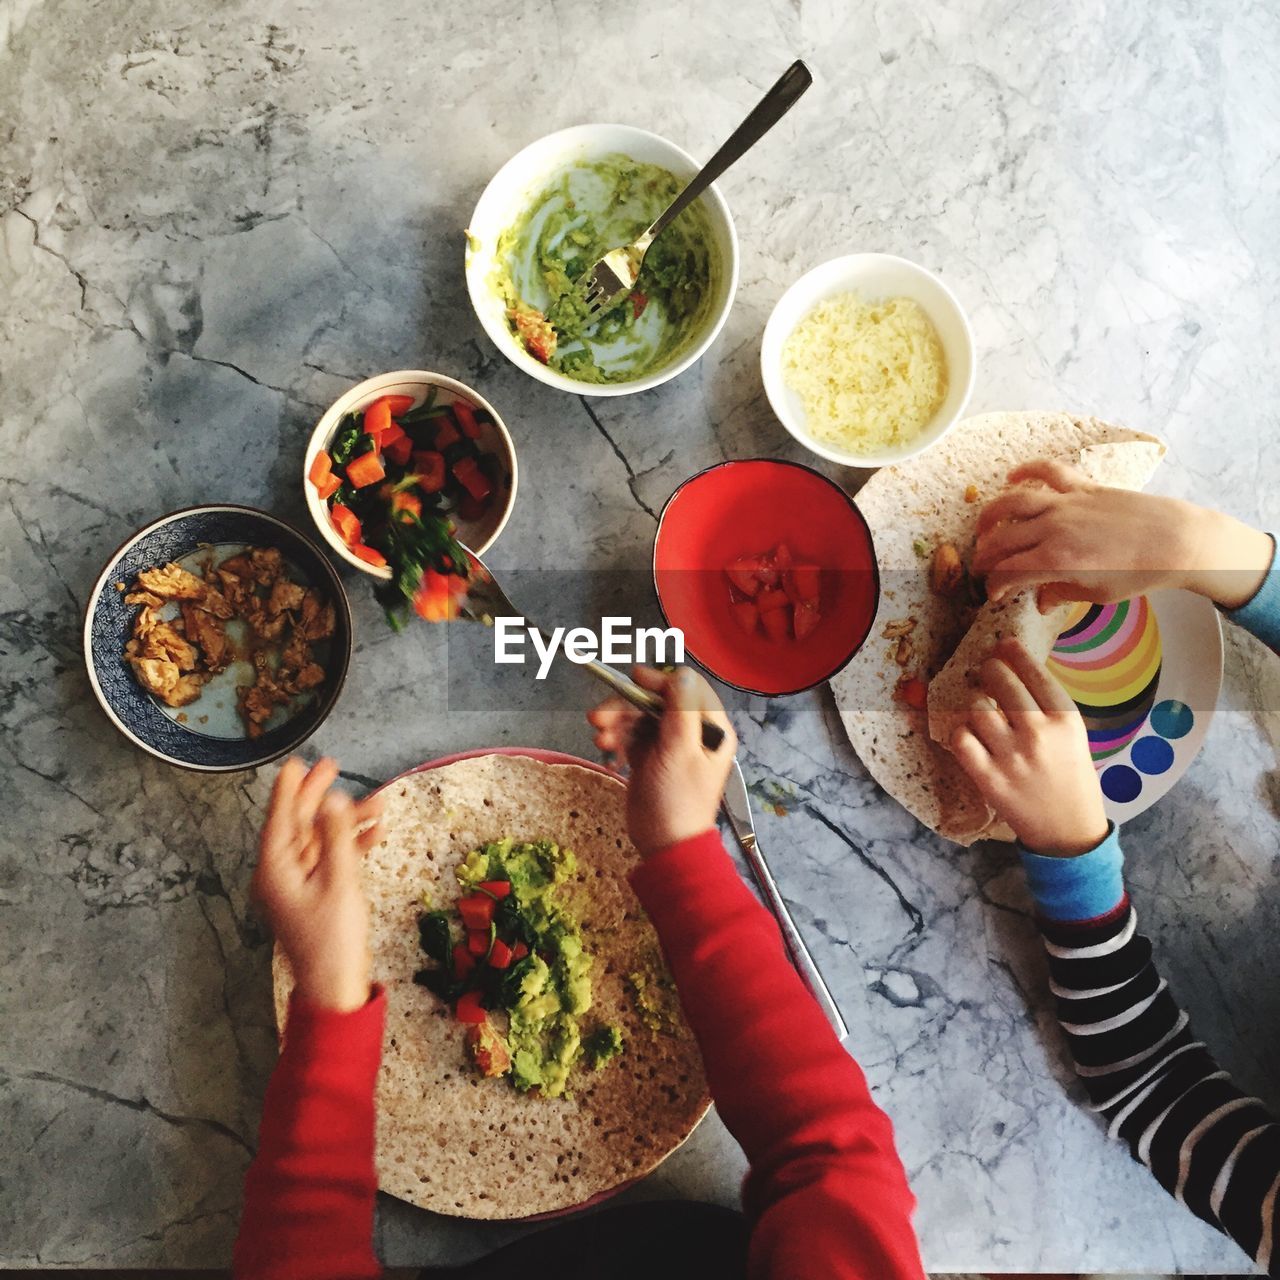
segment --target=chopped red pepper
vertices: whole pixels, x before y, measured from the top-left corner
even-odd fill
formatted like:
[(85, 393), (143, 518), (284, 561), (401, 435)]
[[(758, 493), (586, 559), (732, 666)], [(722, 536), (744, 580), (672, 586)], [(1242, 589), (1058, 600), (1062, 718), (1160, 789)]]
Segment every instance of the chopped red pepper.
[(458, 400), (453, 403), (452, 408), (454, 415), (463, 434), (468, 438), (474, 440), (479, 438), (481, 434), (481, 429), (471, 405), (467, 401)]
[(351, 460), (346, 467), (347, 478), (356, 489), (363, 488), (380, 481), (385, 478), (385, 470), (376, 448)]
[(767, 636), (773, 641), (788, 639), (790, 628), (790, 620), (787, 608), (777, 608), (761, 614), (761, 621)]
[[(409, 462), (413, 448), (413, 440), (401, 430), (399, 438), (391, 438), (390, 433), (382, 438), (382, 450), (386, 457), (397, 466), (405, 466)], [(400, 431), (397, 425), (394, 430)]]
[(466, 991), (459, 998), (455, 1010), (458, 1021), (470, 1024), (484, 1023), (488, 1017), (481, 1005), (481, 993), (477, 991)]
[(339, 534), (348, 545), (360, 542), (362, 537), (362, 528), (360, 520), (351, 509), (340, 503), (334, 505), (331, 510), (331, 519)]
[(918, 710), (923, 710), (927, 707), (928, 687), (925, 681), (915, 676), (902, 676), (895, 687), (894, 697)]
[[(414, 517), (421, 517), (422, 507), (421, 499), (415, 494), (405, 491), (398, 491), (391, 495), (390, 505), (392, 513), (406, 513)], [(412, 523), (403, 514), (399, 517), (403, 523)]]
[(322, 450), (314, 458), (308, 471), (308, 480), (319, 489), (332, 475), (332, 460), (329, 454)]
[(467, 949), (472, 956), (479, 958), (485, 956), (489, 951), (491, 940), (490, 930), (486, 929), (467, 929)]
[(434, 440), (435, 448), (441, 451), (460, 440), (461, 436), (454, 422), (446, 418), (442, 418), (436, 432)]
[(517, 941), (512, 948), (512, 955), (513, 961), (518, 961), (526, 957), (529, 953), (529, 949), (526, 943), (522, 941)]
[(381, 567), (387, 565), (387, 560), (384, 554), (376, 549), (361, 542), (354, 542), (349, 548), (353, 554), (362, 560), (377, 567)]
[(749, 600), (732, 602), (730, 607), (735, 619), (743, 631), (748, 635), (752, 635), (756, 633), (759, 620), (759, 612), (754, 602)]
[(389, 395), (383, 398), (387, 405), (392, 416), (397, 417), (407, 412), (413, 407), (414, 397), (410, 395)]
[(511, 892), (512, 887), (509, 880), (492, 880), (479, 883), (478, 889), (496, 899), (506, 898)]
[(417, 451), (412, 454), (413, 468), (418, 477), (418, 483), (425, 493), (434, 493), (443, 489), (446, 477), (446, 464), (442, 453), (434, 450)]
[(495, 903), (493, 898), (483, 894), (473, 894), (459, 900), (458, 909), (467, 930), (488, 929), (493, 919)]
[(759, 580), (756, 575), (762, 563), (758, 557), (742, 557), (727, 567), (725, 571), (734, 587), (747, 596), (754, 596), (759, 590)]
[[(414, 609), (425, 621), (436, 622), (447, 621), (456, 615), (457, 607), (454, 596), (465, 592), (466, 582), (455, 575), (443, 575), (433, 569), (428, 569), (423, 572), (414, 600)], [(453, 586), (454, 582), (460, 583), (460, 590)]]
[(786, 593), (777, 589), (767, 589), (760, 592), (755, 601), (757, 607), (762, 617), (772, 611), (780, 610), (790, 603)]
[(459, 979), (464, 979), (475, 969), (475, 959), (470, 952), (466, 944), (460, 942), (454, 945), (452, 954), (455, 976)]
[(511, 965), (513, 957), (513, 949), (501, 940), (496, 938), (490, 949), (488, 962), (491, 968), (503, 971)]
[(797, 604), (794, 612), (793, 626), (796, 640), (801, 642), (809, 637), (820, 623), (821, 617), (817, 607), (810, 603)]
[(468, 494), (478, 502), (482, 502), (489, 497), (492, 491), (491, 483), (474, 458), (465, 455), (454, 463), (452, 469), (454, 475), (466, 490)]
[(363, 417), (363, 429), (367, 434), (378, 437), (392, 426), (391, 408), (387, 396), (375, 401), (365, 409)]
[(641, 291), (635, 290), (632, 295), (633, 317), (637, 319), (643, 312), (649, 300), (647, 295)]

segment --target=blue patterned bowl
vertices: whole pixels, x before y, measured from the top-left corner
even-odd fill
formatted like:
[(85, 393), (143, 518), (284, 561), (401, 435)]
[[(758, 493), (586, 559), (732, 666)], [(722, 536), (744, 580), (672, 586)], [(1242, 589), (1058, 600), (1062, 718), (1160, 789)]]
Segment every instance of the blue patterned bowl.
[[(337, 574), (321, 550), (298, 530), (265, 512), (233, 504), (192, 508), (168, 514), (134, 534), (111, 557), (89, 596), (84, 625), (84, 654), (91, 685), (107, 716), (133, 743), (168, 763), (199, 771), (224, 772), (254, 768), (294, 750), (318, 728), (335, 705), (347, 673), (352, 646), (349, 602)], [(316, 646), (315, 655), (327, 673), (324, 683), (276, 711), (259, 738), (248, 738), (236, 708), (236, 684), (252, 677), (247, 663), (234, 663), (205, 686), (198, 700), (182, 708), (168, 708), (140, 685), (123, 656), (137, 609), (127, 604), (121, 582), (131, 587), (139, 571), (174, 561), (192, 568), (192, 558), (213, 552), (218, 562), (248, 546), (279, 548), (293, 580), (322, 589), (334, 604), (335, 626), (332, 638)]]

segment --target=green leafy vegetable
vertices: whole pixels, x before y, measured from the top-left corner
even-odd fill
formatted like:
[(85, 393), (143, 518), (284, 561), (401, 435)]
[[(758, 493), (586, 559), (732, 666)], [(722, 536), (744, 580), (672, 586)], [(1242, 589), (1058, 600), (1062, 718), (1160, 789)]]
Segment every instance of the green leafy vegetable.
[(382, 551), (392, 569), (392, 579), (378, 584), (374, 593), (393, 629), (400, 630), (408, 618), (424, 572), (429, 568), (441, 573), (469, 577), (467, 554), (450, 531), (445, 521), (430, 513), (427, 520), (405, 513), (406, 518), (388, 522), (375, 532), (366, 532), (366, 541)]
[(361, 420), (355, 415), (347, 415), (339, 426), (332, 443), (330, 453), (334, 465), (345, 466), (357, 453), (363, 432)]
[(421, 948), (427, 956), (441, 964), (449, 964), (453, 944), (449, 913), (439, 910), (432, 910), (419, 917), (418, 924)]

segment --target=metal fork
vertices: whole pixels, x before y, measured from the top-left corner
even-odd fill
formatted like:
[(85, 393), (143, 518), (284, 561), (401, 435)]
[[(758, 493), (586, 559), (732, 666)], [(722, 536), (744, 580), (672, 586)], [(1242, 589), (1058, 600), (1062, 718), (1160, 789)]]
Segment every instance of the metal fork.
[(646, 253), (653, 242), (672, 221), (771, 128), (812, 84), (812, 75), (802, 60), (796, 60), (737, 129), (659, 217), (635, 240), (628, 245), (609, 251), (575, 281), (574, 286), (590, 315), (597, 318), (625, 299), (634, 289)]
[[(459, 619), (491, 626), (495, 617), (521, 617), (527, 627), (546, 635), (525, 613), (514, 606), (490, 570), (474, 552), (464, 547), (471, 564), (467, 590), (458, 603)], [(656, 719), (662, 716), (665, 704), (661, 696), (644, 688), (615, 668), (594, 659), (582, 663), (590, 673), (631, 704)], [(703, 746), (714, 753), (724, 741), (724, 731), (704, 718), (701, 733)]]

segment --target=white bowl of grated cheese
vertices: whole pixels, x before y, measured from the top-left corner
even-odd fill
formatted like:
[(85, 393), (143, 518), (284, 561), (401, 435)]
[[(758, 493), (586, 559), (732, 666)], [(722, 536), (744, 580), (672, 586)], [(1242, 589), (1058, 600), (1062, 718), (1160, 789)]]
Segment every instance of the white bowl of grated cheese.
[(793, 284), (776, 304), (764, 331), (761, 358), (764, 387), (773, 410), (787, 430), (809, 450), (826, 459), (849, 466), (876, 467), (902, 462), (934, 445), (964, 413), (975, 376), (974, 342), (968, 321), (956, 298), (938, 277), (913, 262), (888, 254), (862, 253), (837, 258), (815, 267)]

